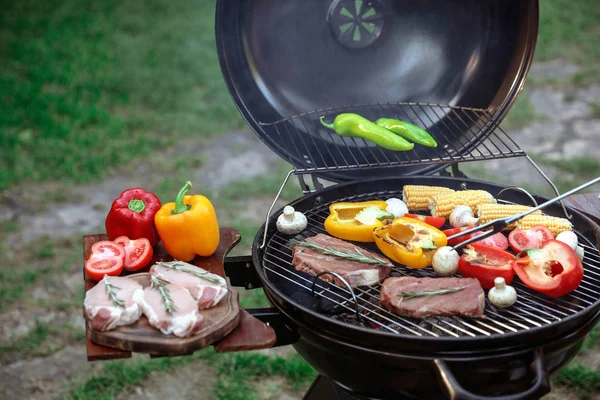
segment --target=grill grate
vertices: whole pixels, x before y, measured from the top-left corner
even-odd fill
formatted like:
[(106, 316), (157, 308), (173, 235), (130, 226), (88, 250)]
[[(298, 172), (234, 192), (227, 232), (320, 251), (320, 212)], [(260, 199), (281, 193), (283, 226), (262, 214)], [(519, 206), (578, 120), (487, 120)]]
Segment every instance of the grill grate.
[[(303, 113), (277, 121), (260, 124), (272, 139), (279, 154), (286, 154), (298, 173), (357, 169), (362, 168), (378, 168), (472, 161), (523, 156), (527, 155), (495, 122), (491, 110), (426, 103), (401, 102), (397, 103), (376, 103), (365, 105), (339, 106)], [(439, 146), (432, 148), (416, 145), (412, 150), (403, 152), (391, 151), (359, 138), (341, 137), (331, 130), (323, 127), (319, 122), (320, 117), (325, 117), (325, 121), (330, 122), (339, 114), (344, 112), (357, 113), (373, 121), (382, 117), (395, 118), (407, 121), (424, 128), (437, 140)]]
[[(507, 309), (495, 309), (486, 298), (485, 319), (459, 317), (434, 317), (420, 320), (398, 316), (388, 311), (379, 304), (380, 285), (355, 288), (354, 293), (358, 300), (359, 312), (371, 328), (395, 333), (437, 337), (444, 336), (458, 337), (465, 336), (490, 336), (526, 330), (547, 325), (577, 313), (600, 300), (600, 253), (587, 239), (578, 233), (580, 243), (585, 250), (584, 266), (585, 272), (583, 281), (575, 291), (558, 299), (550, 299), (529, 289), (516, 278), (511, 284), (516, 289), (518, 297), (516, 304)], [(270, 280), (276, 280), (283, 283), (280, 287), (287, 285), (310, 296), (313, 277), (295, 270), (292, 266), (292, 248), (290, 238), (277, 232), (268, 240), (262, 266)], [(315, 286), (315, 296), (335, 305), (337, 312), (355, 313), (355, 305), (348, 289), (317, 279)], [(321, 233), (326, 233), (323, 228), (324, 221), (328, 214), (328, 205), (323, 205), (305, 213), (308, 219), (307, 234), (294, 238), (298, 240)], [(391, 276), (435, 277), (434, 272), (427, 270), (417, 270), (396, 266), (392, 270)], [(375, 198), (388, 197), (401, 197), (401, 191), (386, 191), (374, 193), (357, 195), (338, 201), (362, 201)], [(360, 244), (368, 249), (379, 252), (374, 245)]]

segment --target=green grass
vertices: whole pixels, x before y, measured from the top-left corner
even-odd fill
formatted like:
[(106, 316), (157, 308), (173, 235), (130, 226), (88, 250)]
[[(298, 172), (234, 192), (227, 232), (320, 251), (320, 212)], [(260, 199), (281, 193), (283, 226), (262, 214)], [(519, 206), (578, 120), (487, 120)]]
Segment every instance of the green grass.
[(3, 111), (0, 117), (0, 143), (3, 155), (0, 159), (0, 191), (20, 182), (54, 180), (73, 182), (92, 181), (105, 175), (110, 167), (128, 163), (133, 159), (147, 156), (183, 138), (193, 136), (200, 140), (244, 125), (225, 88), (218, 64), (214, 41), (214, 2), (208, 0), (193, 2), (178, 0), (165, 3), (158, 0), (90, 3), (82, 0), (46, 1), (25, 0), (6, 3), (0, 16), (0, 107)]
[(249, 400), (258, 398), (254, 384), (258, 379), (274, 376), (280, 376), (286, 378), (294, 389), (307, 386), (310, 381), (316, 376), (316, 372), (297, 355), (293, 355), (289, 357), (274, 357), (253, 353), (230, 353), (220, 354), (211, 349), (204, 349), (191, 356), (179, 357), (108, 362), (102, 366), (101, 370), (93, 376), (83, 378), (75, 384), (71, 391), (64, 396), (65, 399), (81, 400), (88, 399), (111, 399), (116, 395), (132, 389), (146, 380), (150, 373), (155, 372), (167, 373), (194, 362), (203, 361), (217, 370), (218, 375), (215, 393), (206, 398), (229, 400), (242, 399)]
[(592, 349), (600, 340), (600, 324), (596, 324), (596, 326), (591, 330), (582, 347), (582, 350), (585, 351)]
[(559, 385), (567, 387), (574, 390), (581, 399), (588, 399), (593, 394), (597, 394), (600, 389), (600, 374), (598, 371), (594, 371), (579, 364), (572, 364), (560, 371), (555, 378), (554, 382)]
[(527, 91), (523, 91), (517, 99), (515, 103), (511, 108), (510, 112), (502, 122), (502, 128), (506, 130), (513, 130), (525, 127), (535, 120), (542, 118), (534, 112), (535, 110), (527, 95)]
[(27, 335), (8, 344), (0, 346), (0, 353), (12, 352), (16, 352), (23, 355), (29, 355), (42, 356), (50, 354), (55, 351), (48, 348), (43, 344), (56, 330), (47, 323), (36, 321), (35, 326), (29, 331)]

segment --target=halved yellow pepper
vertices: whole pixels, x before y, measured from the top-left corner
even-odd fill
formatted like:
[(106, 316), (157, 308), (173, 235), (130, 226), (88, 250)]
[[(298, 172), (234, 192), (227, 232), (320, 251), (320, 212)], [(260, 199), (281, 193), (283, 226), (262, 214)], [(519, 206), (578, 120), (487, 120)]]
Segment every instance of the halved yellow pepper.
[(387, 206), (387, 202), (380, 200), (362, 202), (340, 202), (334, 203), (329, 206), (330, 215), (327, 218), (324, 223), (325, 230), (332, 236), (345, 240), (361, 242), (374, 242), (373, 229), (382, 226), (382, 222), (377, 220), (372, 224), (364, 225), (353, 218), (366, 207), (373, 206), (385, 211)]
[(415, 269), (421, 269), (431, 265), (434, 253), (438, 248), (447, 245), (447, 237), (442, 231), (422, 221), (416, 219), (405, 217), (400, 217), (395, 219), (390, 223), (375, 229), (373, 233), (374, 239), (377, 246), (387, 257), (399, 263)]

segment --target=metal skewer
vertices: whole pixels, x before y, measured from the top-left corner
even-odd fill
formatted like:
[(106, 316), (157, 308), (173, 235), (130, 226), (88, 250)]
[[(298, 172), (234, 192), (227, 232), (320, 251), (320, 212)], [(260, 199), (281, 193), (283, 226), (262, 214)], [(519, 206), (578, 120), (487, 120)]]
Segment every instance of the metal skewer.
[(515, 215), (504, 219), (500, 218), (456, 234), (449, 237), (448, 240), (458, 238), (471, 233), (481, 231), (492, 226), (493, 229), (486, 231), (480, 235), (466, 240), (453, 247), (454, 250), (458, 250), (472, 243), (483, 239), (501, 231), (509, 225), (518, 220), (534, 212), (542, 209), (590, 186), (596, 183), (600, 182), (600, 176), (583, 184), (541, 204), (521, 214)]

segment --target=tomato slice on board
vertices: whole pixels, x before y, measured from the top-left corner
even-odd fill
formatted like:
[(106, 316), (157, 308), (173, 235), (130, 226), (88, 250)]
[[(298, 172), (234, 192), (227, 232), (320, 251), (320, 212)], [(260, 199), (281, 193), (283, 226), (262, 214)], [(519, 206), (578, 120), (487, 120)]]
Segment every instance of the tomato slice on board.
[(474, 243), (467, 246), (459, 260), (458, 270), (463, 276), (475, 278), (479, 280), (483, 288), (488, 289), (494, 287), (494, 278), (501, 277), (505, 279), (506, 284), (511, 283), (514, 277), (513, 264), (515, 257), (514, 255), (498, 248), (484, 245), (479, 243)]
[(135, 271), (147, 266), (152, 259), (153, 255), (153, 249), (148, 239), (146, 238), (130, 239), (126, 236), (121, 236), (114, 239), (114, 242), (124, 247), (126, 253), (125, 260), (124, 269), (131, 271)]
[(499, 232), (473, 243), (494, 247), (503, 250), (507, 250), (509, 246), (508, 240), (504, 234)]
[(438, 229), (442, 229), (440, 228), (445, 224), (446, 220), (445, 218), (433, 216), (428, 216), (416, 214), (405, 214), (404, 217), (414, 218), (422, 221)]
[(529, 251), (527, 257), (519, 258), (513, 261), (512, 265), (515, 272), (521, 280), (527, 287), (551, 297), (555, 298), (560, 297), (571, 292), (577, 288), (582, 281), (584, 272), (582, 264), (574, 251), (568, 244), (555, 240), (549, 240), (542, 248)]
[(124, 247), (111, 241), (100, 241), (92, 244), (91, 252), (86, 261), (84, 268), (85, 271), (92, 280), (100, 281), (105, 275), (116, 276), (122, 272), (125, 262), (125, 257), (126, 253)]
[(540, 248), (550, 240), (554, 239), (552, 232), (547, 227), (540, 225), (524, 230), (517, 228), (510, 232), (508, 239), (511, 248), (517, 253), (527, 250)]

